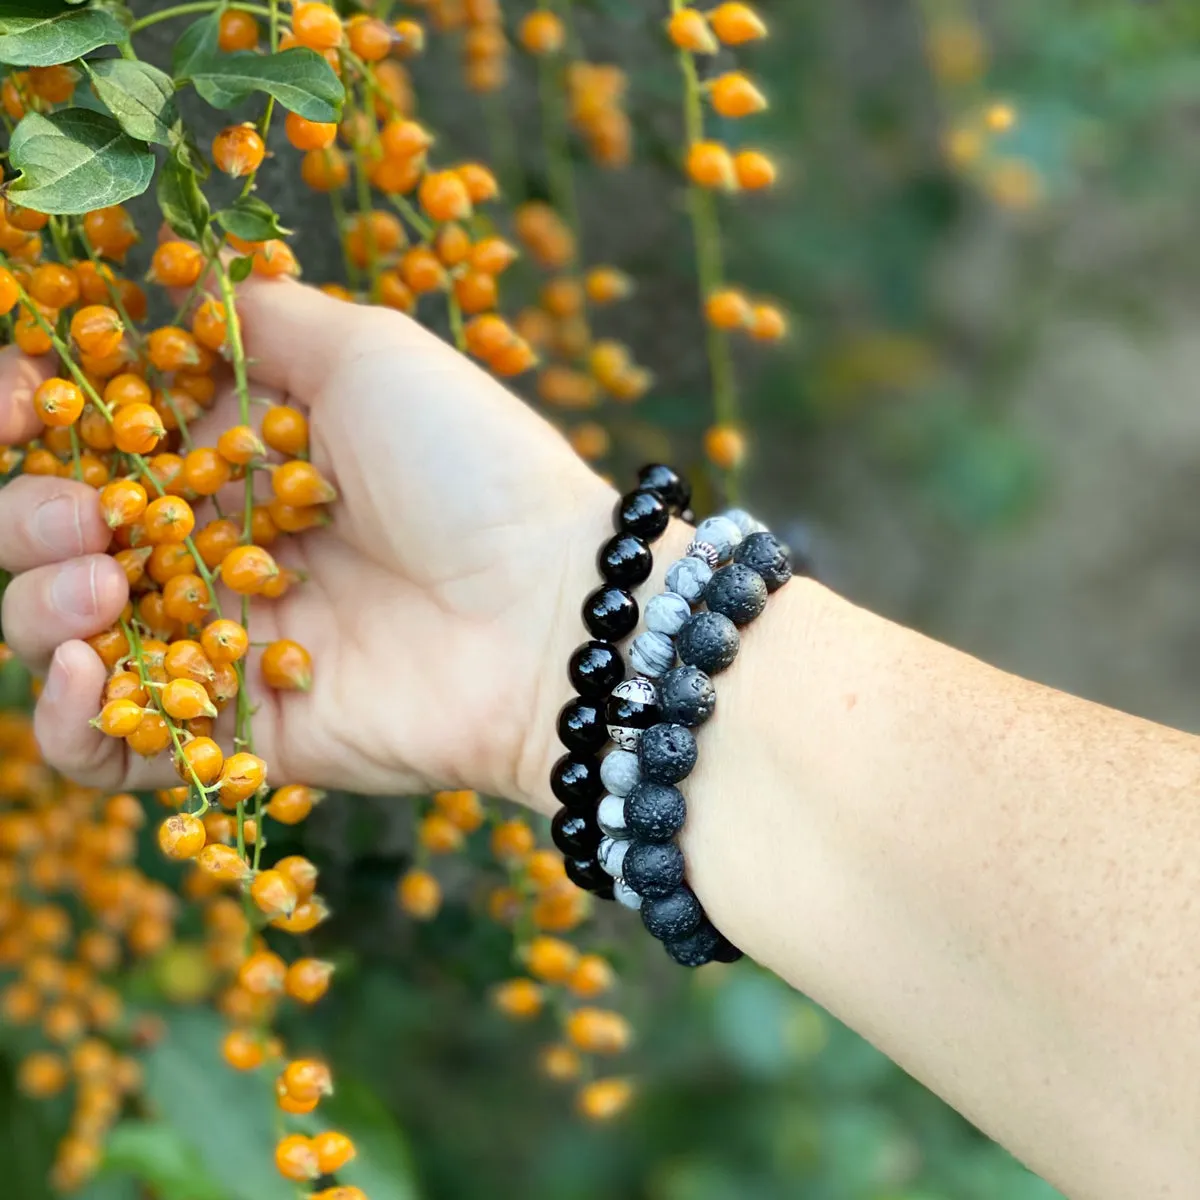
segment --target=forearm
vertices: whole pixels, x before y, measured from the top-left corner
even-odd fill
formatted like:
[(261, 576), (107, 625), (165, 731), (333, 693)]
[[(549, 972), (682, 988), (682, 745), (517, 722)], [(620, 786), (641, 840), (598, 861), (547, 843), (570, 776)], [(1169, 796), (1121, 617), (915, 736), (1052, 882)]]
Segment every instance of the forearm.
[[(1075, 1198), (1194, 1195), (1200, 1175), (1195, 1031), (1200, 984), (1200, 744), (1196, 739), (1021, 681), (863, 611), (804, 579), (778, 592), (745, 637), (738, 661), (718, 679), (718, 714), (700, 733), (700, 764), (685, 785), (690, 811), (684, 841), (692, 883), (718, 927), (743, 949), (847, 1021)], [(673, 530), (660, 556), (665, 562), (684, 534)]]

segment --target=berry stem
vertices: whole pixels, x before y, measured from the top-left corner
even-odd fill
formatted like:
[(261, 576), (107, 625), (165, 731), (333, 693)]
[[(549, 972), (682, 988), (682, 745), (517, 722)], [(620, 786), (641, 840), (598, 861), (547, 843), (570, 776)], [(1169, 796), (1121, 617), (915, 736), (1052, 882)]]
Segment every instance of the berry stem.
[(226, 3), (222, 0), (198, 0), (198, 2), (180, 4), (148, 15), (135, 21), (130, 27), (130, 34), (136, 33), (161, 22), (192, 14), (214, 12), (222, 8), (235, 9), (261, 16), (271, 16), (269, 9), (261, 5), (241, 2)]

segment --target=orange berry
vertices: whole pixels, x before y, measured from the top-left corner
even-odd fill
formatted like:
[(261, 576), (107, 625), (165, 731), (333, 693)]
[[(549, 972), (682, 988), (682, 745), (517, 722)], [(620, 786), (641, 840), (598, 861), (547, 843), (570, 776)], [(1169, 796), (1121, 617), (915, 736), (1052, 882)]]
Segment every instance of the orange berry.
[(275, 1161), (277, 1169), (284, 1178), (296, 1182), (308, 1182), (318, 1177), (321, 1173), (316, 1152), (310, 1139), (302, 1135), (290, 1135), (280, 1140), (275, 1149)]
[(499, 195), (499, 184), (493, 172), (478, 162), (467, 162), (460, 165), (454, 169), (454, 173), (459, 178), (466, 188), (468, 196), (472, 204), (483, 203)]
[(393, 32), (384, 21), (366, 14), (357, 14), (348, 21), (346, 28), (347, 39), (353, 52), (366, 62), (373, 63), (386, 58), (392, 48)]
[(222, 1055), (228, 1065), (239, 1071), (247, 1071), (254, 1070), (261, 1066), (266, 1059), (262, 1036), (256, 1031), (241, 1029), (232, 1029), (224, 1038), (222, 1044)]
[(265, 412), (262, 424), (262, 438), (270, 448), (282, 454), (293, 456), (301, 455), (306, 451), (308, 442), (308, 423), (304, 414), (297, 409), (286, 405), (274, 405)]
[(494, 988), (492, 994), (492, 1002), (503, 1014), (514, 1020), (531, 1020), (539, 1014), (543, 1005), (543, 992), (541, 987), (531, 979), (518, 978), (503, 982)]
[(238, 752), (225, 759), (219, 777), (220, 796), (223, 804), (235, 804), (250, 797), (260, 789), (266, 781), (267, 769), (266, 763), (256, 755), (245, 752)]
[(167, 715), (177, 721), (189, 720), (202, 716), (215, 717), (217, 712), (202, 685), (190, 679), (173, 679), (160, 693), (160, 702)]
[(765, 110), (768, 106), (766, 98), (752, 82), (742, 72), (728, 72), (712, 81), (709, 96), (714, 109), (718, 114), (727, 118), (741, 118)]
[(738, 46), (767, 36), (767, 29), (761, 18), (747, 4), (730, 1), (720, 4), (709, 16), (709, 22), (720, 41), (727, 45)]
[(231, 479), (231, 471), (229, 463), (216, 449), (209, 447), (201, 447), (189, 452), (184, 459), (182, 476), (185, 487), (200, 496), (213, 496)]
[(570, 1013), (565, 1020), (565, 1031), (569, 1040), (579, 1049), (588, 1053), (615, 1054), (627, 1048), (632, 1035), (627, 1021), (619, 1013), (585, 1006)]
[(396, 41), (396, 49), (401, 57), (413, 57), (422, 53), (425, 48), (425, 32), (423, 28), (418, 22), (408, 19), (401, 19), (394, 22), (392, 28)]
[(120, 526), (129, 525), (140, 518), (146, 509), (148, 501), (147, 493), (142, 485), (134, 480), (118, 479), (104, 486), (99, 494), (100, 513), (111, 530)]
[(204, 628), (201, 635), (201, 643), (205, 654), (211, 663), (216, 664), (236, 662), (243, 658), (249, 648), (249, 638), (247, 630), (238, 622), (224, 618), (213, 621)]
[(397, 885), (397, 897), (401, 907), (405, 912), (419, 920), (428, 920), (433, 918), (440, 909), (442, 898), (441, 888), (434, 876), (424, 869), (414, 868), (406, 872)]
[(205, 787), (217, 781), (225, 758), (217, 744), (211, 737), (199, 736), (185, 743), (176, 761), (176, 771), (180, 778), (190, 782), (193, 776)]
[(93, 248), (101, 255), (120, 261), (126, 253), (138, 240), (136, 227), (128, 212), (120, 204), (88, 212), (83, 219), (84, 233)]
[(192, 336), (201, 346), (218, 353), (225, 347), (228, 334), (228, 323), (224, 305), (213, 297), (207, 297), (197, 308), (192, 318), (191, 327)]
[(17, 1071), (17, 1086), (19, 1091), (25, 1095), (36, 1099), (45, 1099), (58, 1094), (66, 1086), (68, 1079), (67, 1067), (56, 1054), (40, 1051), (29, 1055), (21, 1061)]
[(613, 267), (602, 266), (593, 269), (586, 274), (584, 285), (588, 300), (595, 305), (607, 305), (626, 298), (633, 292), (633, 282), (625, 273)]
[(111, 699), (106, 702), (98, 715), (90, 723), (102, 733), (108, 736), (124, 738), (135, 731), (147, 711), (142, 705), (131, 699)]
[(124, 326), (117, 312), (106, 305), (88, 305), (78, 310), (72, 319), (70, 326), (71, 335), (83, 353), (101, 358), (114, 353), (121, 344), (124, 331)]
[(325, 193), (335, 191), (345, 186), (349, 177), (349, 168), (346, 158), (336, 146), (331, 145), (323, 149), (312, 150), (306, 153), (301, 162), (301, 176), (306, 185), (315, 191)]
[(717, 328), (728, 331), (747, 327), (752, 319), (751, 305), (743, 293), (733, 289), (725, 289), (712, 293), (707, 299), (705, 309), (708, 322)]
[(75, 423), (83, 412), (84, 404), (83, 391), (74, 383), (65, 379), (52, 378), (39, 385), (34, 394), (33, 405), (38, 416), (46, 425), (54, 427), (66, 427)]
[(0, 315), (7, 315), (16, 305), (20, 297), (20, 286), (12, 272), (5, 268), (0, 268)]
[(289, 996), (306, 1004), (313, 1004), (320, 1000), (327, 992), (334, 970), (333, 964), (314, 958), (301, 958), (292, 963), (287, 972), (285, 979), (285, 990)]
[(557, 1082), (568, 1082), (577, 1078), (582, 1070), (582, 1060), (576, 1051), (568, 1046), (557, 1044), (544, 1047), (539, 1056), (538, 1062), (539, 1068), (546, 1077)]
[(273, 557), (260, 546), (237, 546), (228, 553), (222, 561), (219, 569), (222, 582), (234, 592), (241, 595), (259, 595), (268, 583), (279, 576), (280, 570)]
[(565, 42), (565, 32), (562, 22), (556, 14), (545, 10), (536, 10), (526, 15), (519, 27), (518, 37), (522, 45), (529, 53), (540, 56), (555, 54), (561, 50)]
[(466, 324), (464, 332), (467, 347), (470, 353), (481, 359), (487, 360), (515, 340), (514, 331), (503, 318), (493, 314), (477, 316)]
[(309, 461), (295, 459), (276, 468), (272, 474), (272, 488), (277, 499), (291, 506), (300, 507), (331, 502), (337, 498), (336, 490)]
[(531, 941), (525, 951), (525, 961), (530, 974), (546, 983), (565, 984), (579, 963), (579, 952), (573, 945), (560, 939), (541, 935)]
[(312, 1146), (316, 1153), (321, 1175), (334, 1175), (356, 1157), (356, 1149), (351, 1139), (340, 1132), (329, 1131), (315, 1135), (312, 1139)]
[(457, 852), (463, 846), (463, 833), (448, 817), (438, 812), (432, 812), (423, 817), (418, 826), (418, 838), (422, 846), (432, 854), (445, 854)]
[(218, 30), (218, 44), (220, 49), (225, 52), (253, 50), (257, 47), (259, 39), (259, 30), (258, 23), (251, 14), (238, 10), (228, 10), (221, 15)]
[(38, 357), (48, 354), (53, 346), (52, 336), (41, 327), (28, 311), (23, 310), (18, 317), (15, 327), (13, 338), (14, 342), (23, 353), (32, 357)]
[(59, 263), (48, 263), (38, 266), (32, 273), (27, 290), (36, 301), (52, 309), (60, 309), (75, 304), (80, 295), (80, 287), (76, 277), (71, 270)]
[(130, 403), (149, 403), (152, 398), (151, 388), (140, 376), (127, 372), (113, 376), (105, 385), (103, 396), (105, 403), (114, 410)]
[(422, 153), (432, 145), (434, 140), (431, 134), (416, 121), (398, 118), (386, 122), (381, 132), (381, 145), (386, 158), (403, 160), (412, 158)]
[(697, 10), (685, 7), (676, 11), (667, 23), (667, 32), (672, 42), (679, 48), (694, 54), (715, 54), (719, 47), (705, 16)]
[(527, 822), (519, 818), (512, 818), (496, 825), (492, 831), (491, 840), (492, 853), (500, 860), (518, 862), (526, 858), (533, 850), (536, 843), (533, 831)]
[(484, 809), (477, 792), (470, 790), (454, 790), (434, 793), (433, 800), (436, 809), (464, 833), (473, 833), (481, 827), (485, 818)]
[(176, 326), (165, 326), (151, 332), (147, 340), (147, 354), (153, 366), (163, 372), (194, 369), (200, 367), (203, 361), (202, 351), (196, 340), (188, 331)]
[(254, 903), (268, 918), (292, 915), (299, 900), (295, 887), (286, 876), (276, 870), (265, 870), (257, 873), (250, 886), (250, 896)]
[(787, 335), (788, 329), (787, 320), (783, 312), (774, 305), (760, 303), (753, 306), (750, 328), (750, 334), (754, 339), (762, 341), (779, 341)]
[(227, 127), (216, 135), (212, 144), (213, 161), (219, 170), (235, 178), (251, 174), (257, 170), (265, 157), (266, 147), (260, 135), (253, 125), (247, 123)]
[(324, 1063), (309, 1059), (300, 1059), (289, 1062), (280, 1077), (280, 1083), (284, 1091), (294, 1099), (301, 1101), (316, 1100), (333, 1093), (332, 1077), (329, 1069)]
[[(218, 843), (210, 843), (203, 848), (197, 858), (198, 865), (206, 874), (221, 882), (241, 882), (249, 875), (251, 869), (234, 848)], [(248, 980), (245, 972), (247, 964), (253, 963), (254, 955), (243, 966), (243, 971), (239, 973), (239, 981), (242, 987), (254, 994), (266, 994), (261, 992), (255, 993)], [(282, 987), (282, 979), (285, 968), (280, 960), (279, 980)]]
[(157, 713), (147, 713), (134, 731), (126, 737), (126, 743), (133, 752), (147, 758), (154, 757), (166, 749), (170, 742), (170, 730), (165, 720)]
[(115, 447), (125, 453), (146, 454), (153, 450), (166, 433), (161, 417), (151, 405), (138, 402), (124, 405), (114, 413), (112, 422)]
[(439, 290), (445, 286), (448, 278), (445, 269), (433, 251), (425, 247), (415, 247), (405, 253), (400, 262), (400, 272), (402, 280), (409, 289), (418, 296)]
[(580, 1113), (589, 1120), (598, 1121), (610, 1120), (621, 1113), (627, 1107), (634, 1095), (633, 1085), (629, 1080), (621, 1078), (607, 1078), (591, 1081), (580, 1089), (577, 1098), (577, 1107)]
[(285, 120), (285, 131), (289, 142), (296, 149), (307, 152), (324, 150), (333, 145), (337, 134), (337, 125), (331, 122), (314, 122), (290, 112)]
[(418, 199), (422, 208), (431, 219), (439, 222), (466, 219), (472, 214), (472, 202), (466, 185), (455, 171), (428, 172), (422, 180), (418, 190)]
[[(170, 495), (157, 498), (148, 504), (142, 516), (142, 523), (145, 540), (151, 544), (183, 542), (191, 533), (195, 524), (194, 512), (186, 500), (179, 496)], [(131, 411), (125, 408), (122, 412)]]
[(182, 678), (189, 679), (202, 685), (210, 683), (215, 676), (212, 663), (199, 643), (189, 639), (180, 639), (170, 644), (163, 658), (163, 667), (168, 677), (173, 679)]
[(734, 156), (733, 165), (738, 184), (743, 188), (749, 190), (761, 190), (773, 185), (777, 176), (777, 169), (771, 159), (763, 153), (753, 150), (744, 150)]
[(149, 698), (147, 689), (142, 685), (140, 678), (135, 672), (128, 670), (118, 672), (110, 677), (105, 687), (104, 698), (106, 702), (119, 699), (131, 700), (144, 707), (148, 702)]
[(714, 141), (694, 142), (687, 153), (686, 171), (692, 182), (703, 188), (731, 190), (737, 186), (737, 178), (733, 158), (724, 146)]
[(455, 279), (454, 284), (455, 297), (463, 313), (467, 315), (472, 315), (495, 308), (498, 302), (498, 290), (494, 276), (478, 272), (469, 272)]
[(202, 821), (194, 815), (179, 813), (165, 819), (160, 826), (158, 832), (158, 842), (161, 850), (166, 857), (179, 861), (194, 858), (204, 849), (207, 835)]
[(278, 278), (284, 276), (295, 276), (299, 274), (299, 266), (293, 252), (286, 242), (279, 239), (273, 239), (263, 243), (255, 249), (253, 257), (253, 270), (255, 274), (269, 278)]
[(169, 241), (160, 244), (156, 249), (152, 258), (150, 273), (152, 279), (163, 286), (179, 288), (189, 287), (197, 282), (205, 265), (205, 255), (196, 245), (182, 241)]
[(312, 685), (312, 660), (307, 650), (297, 642), (287, 639), (280, 639), (273, 642), (264, 650), (261, 661), (261, 672), (267, 685), (278, 690), (293, 690), (308, 691)]
[(540, 299), (543, 308), (554, 316), (563, 319), (575, 316), (581, 313), (584, 307), (585, 294), (582, 286), (578, 280), (572, 277), (561, 277), (550, 281), (543, 286)]
[(588, 954), (580, 957), (566, 982), (571, 991), (577, 996), (587, 999), (594, 998), (611, 989), (615, 980), (613, 969), (607, 961), (599, 955)]
[(301, 899), (307, 900), (312, 897), (318, 878), (317, 868), (307, 859), (301, 856), (293, 855), (281, 859), (274, 868), (284, 874), (292, 883)]
[(327, 4), (313, 2), (305, 2), (294, 5), (292, 19), (292, 32), (298, 43), (320, 52), (333, 49), (339, 46), (342, 40), (342, 22), (336, 11)]
[(716, 425), (707, 430), (704, 437), (705, 453), (711, 462), (720, 469), (732, 470), (741, 465), (745, 456), (745, 439), (741, 432), (732, 426)]
[(488, 359), (488, 365), (494, 373), (503, 378), (514, 378), (537, 366), (538, 358), (532, 347), (522, 337), (514, 339)]
[(447, 223), (438, 230), (434, 239), (433, 248), (441, 262), (448, 267), (458, 266), (469, 256), (472, 247), (470, 237), (460, 224)]
[(356, 214), (348, 224), (345, 237), (346, 253), (356, 265), (365, 267), (374, 259), (389, 256), (406, 241), (403, 227), (396, 215), (380, 210), (375, 210), (367, 214)]
[(289, 784), (277, 789), (266, 807), (266, 812), (275, 820), (287, 825), (295, 825), (307, 818), (314, 806), (324, 798), (324, 793), (307, 785)]
[(492, 236), (481, 240), (470, 250), (470, 263), (473, 270), (489, 275), (496, 276), (500, 275), (519, 257), (519, 253), (515, 247), (503, 238)]

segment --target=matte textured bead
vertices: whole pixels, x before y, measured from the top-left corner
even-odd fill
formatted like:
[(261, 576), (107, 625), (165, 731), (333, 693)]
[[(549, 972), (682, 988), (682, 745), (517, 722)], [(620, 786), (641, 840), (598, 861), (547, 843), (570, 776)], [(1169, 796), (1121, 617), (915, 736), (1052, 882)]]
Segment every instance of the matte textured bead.
[(725, 562), (732, 558), (735, 548), (743, 541), (743, 536), (737, 525), (726, 516), (714, 516), (702, 521), (696, 529), (695, 539), (712, 545), (717, 551), (719, 562)]
[(645, 900), (641, 908), (643, 923), (652, 936), (661, 941), (673, 941), (685, 937), (696, 929), (704, 917), (703, 906), (687, 884), (683, 884), (665, 896)]
[(582, 758), (566, 755), (559, 759), (553, 767), (550, 778), (552, 792), (561, 803), (576, 811), (590, 809), (605, 791), (601, 776), (601, 763), (594, 757)]
[(582, 697), (576, 697), (567, 703), (559, 713), (557, 727), (559, 741), (572, 753), (581, 757), (598, 753), (609, 739), (602, 704)]
[(625, 676), (625, 663), (615, 645), (608, 641), (594, 640), (583, 644), (573, 653), (569, 662), (568, 673), (572, 686), (585, 698), (606, 697)]
[(634, 788), (625, 800), (625, 816), (630, 837), (644, 841), (663, 842), (672, 840), (684, 826), (687, 810), (685, 798), (679, 790), (673, 786), (644, 781)]
[(596, 811), (596, 821), (603, 835), (615, 838), (628, 837), (627, 823), (625, 816), (625, 798), (607, 793), (601, 800)]
[(642, 778), (637, 754), (626, 750), (616, 749), (607, 754), (600, 764), (600, 776), (604, 786), (608, 792), (621, 797), (625, 797)]
[(633, 596), (626, 589), (605, 585), (592, 592), (585, 600), (582, 609), (584, 623), (593, 637), (615, 642), (624, 639), (636, 628), (639, 615), (639, 607)]
[(613, 895), (618, 904), (635, 911), (639, 910), (643, 905), (642, 897), (637, 893), (622, 880), (613, 880)]
[(606, 889), (611, 886), (610, 879), (593, 856), (588, 858), (566, 858), (565, 863), (566, 875), (575, 885), (588, 891), (595, 892), (602, 888)]
[(555, 814), (551, 824), (551, 836), (556, 847), (568, 858), (585, 858), (593, 855), (601, 838), (600, 830), (590, 815), (572, 811), (564, 807)]
[(641, 676), (625, 680), (614, 688), (606, 706), (606, 718), (609, 736), (619, 748), (634, 750), (644, 731), (662, 719), (655, 686), (650, 680)]
[(679, 513), (689, 506), (691, 498), (691, 488), (685, 479), (672, 468), (663, 464), (650, 464), (642, 468), (638, 474), (639, 486), (657, 491), (672, 509)]
[(622, 878), (624, 858), (631, 843), (627, 840), (604, 838), (600, 843), (596, 853), (597, 860), (606, 874), (613, 878)]
[(719, 942), (713, 953), (713, 960), (725, 963), (733, 963), (744, 957), (744, 953), (721, 934)]
[(665, 579), (666, 585), (669, 590), (680, 595), (691, 604), (699, 603), (705, 589), (713, 574), (712, 567), (699, 559), (687, 557), (678, 560), (669, 567)]
[(787, 547), (771, 533), (763, 531), (748, 535), (737, 548), (734, 555), (735, 561), (749, 567), (761, 576), (770, 592), (774, 592), (789, 580), (793, 573), (790, 553)]
[(734, 508), (725, 511), (722, 515), (736, 525), (744, 538), (752, 533), (764, 531), (766, 527), (763, 523), (745, 510), (738, 508)]
[(680, 724), (663, 723), (653, 727), (644, 734), (639, 744), (638, 761), (642, 777), (647, 781), (665, 784), (674, 784), (685, 778), (694, 767), (697, 760), (697, 747), (695, 738), (689, 729)]
[(686, 665), (696, 666), (711, 675), (728, 667), (735, 660), (740, 644), (740, 639), (736, 626), (723, 614), (705, 611), (693, 614), (676, 638), (676, 648), (680, 661)]
[(630, 664), (634, 670), (651, 677), (661, 676), (674, 665), (676, 654), (674, 642), (665, 634), (651, 631), (647, 631), (638, 635), (630, 646), (629, 653)]
[(646, 580), (652, 569), (652, 555), (645, 541), (632, 534), (620, 533), (608, 540), (601, 549), (598, 556), (598, 567), (603, 578), (610, 584), (624, 588), (634, 587)]
[(670, 511), (667, 502), (657, 491), (642, 488), (626, 494), (619, 499), (614, 510), (614, 526), (618, 532), (630, 533), (652, 542), (663, 533), (669, 523)]
[(749, 567), (738, 563), (732, 563), (717, 570), (705, 591), (704, 599), (708, 609), (726, 616), (737, 625), (746, 625), (760, 615), (766, 604), (768, 596), (766, 584), (760, 575)]
[(691, 606), (683, 596), (671, 591), (665, 591), (655, 596), (647, 603), (645, 611), (645, 622), (648, 630), (670, 636), (675, 635), (690, 615), (692, 610)]
[(669, 671), (662, 677), (659, 687), (659, 697), (662, 720), (694, 728), (699, 727), (712, 716), (716, 705), (716, 691), (708, 675), (695, 666), (685, 665)]
[(673, 843), (662, 844), (636, 841), (630, 843), (624, 859), (624, 882), (645, 898), (666, 896), (680, 886), (684, 876), (684, 860), (681, 850)]
[(680, 965), (688, 967), (700, 967), (714, 960), (715, 954), (723, 938), (711, 923), (705, 917), (695, 930), (684, 937), (665, 942), (665, 948), (669, 956)]

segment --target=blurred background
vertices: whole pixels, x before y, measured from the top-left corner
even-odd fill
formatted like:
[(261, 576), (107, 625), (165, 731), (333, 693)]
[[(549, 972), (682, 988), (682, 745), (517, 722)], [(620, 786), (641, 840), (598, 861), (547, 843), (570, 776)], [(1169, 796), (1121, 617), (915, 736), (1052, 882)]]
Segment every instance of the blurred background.
[[(772, 104), (753, 137), (781, 160), (784, 183), (770, 194), (722, 203), (732, 277), (787, 304), (796, 330), (783, 349), (747, 349), (739, 362), (749, 455), (748, 503), (795, 540), (812, 544), (821, 575), (854, 599), (1010, 670), (1159, 721), (1197, 730), (1200, 558), (1192, 523), (1200, 495), (1200, 293), (1196, 201), (1200, 170), (1200, 9), (1185, 0), (978, 0), (765, 0), (772, 38), (740, 56), (763, 80)], [(511, 973), (509, 933), (479, 916), (490, 881), (464, 859), (447, 908), (427, 927), (397, 913), (392, 890), (412, 851), (405, 802), (337, 797), (324, 804), (293, 844), (320, 864), (335, 917), (311, 948), (339, 962), (339, 988), (288, 1040), (324, 1046), (342, 1083), (331, 1114), (357, 1133), (370, 1197), (518, 1200), (1044, 1200), (1057, 1195), (838, 1022), (752, 965), (670, 972), (627, 921), (602, 922), (593, 940), (617, 963), (638, 1041), (620, 1068), (639, 1078), (640, 1100), (611, 1126), (585, 1126), (534, 1066), (548, 1030), (509, 1024), (483, 1000), (489, 985)], [(691, 247), (678, 184), (679, 82), (656, 3), (578, 0), (579, 27), (590, 59), (625, 66), (637, 149), (631, 169), (604, 173), (578, 158), (585, 260), (618, 263), (638, 280), (637, 296), (602, 319), (658, 376), (650, 396), (611, 415), (614, 473), (650, 456), (684, 463), (703, 477), (701, 435), (711, 421)], [(183, 944), (132, 982), (130, 997), (169, 1029), (147, 1058), (148, 1114), (119, 1128), (107, 1170), (88, 1200), (271, 1200), (291, 1194), (261, 1161), (271, 1106), (241, 1079), (215, 1068), (220, 1022), (187, 1004), (209, 988), (203, 954)], [(478, 100), (463, 90), (454, 46), (437, 38), (413, 70), (423, 114), (453, 153), (489, 155)], [(56, 1110), (14, 1102), (8, 1067), (0, 1083), (0, 1194), (40, 1200)], [(261, 173), (263, 194), (284, 213), (311, 279), (338, 279), (341, 265), (321, 203), (296, 185), (294, 159), (282, 155)], [(529, 63), (517, 61), (507, 100), (520, 129), (537, 104)], [(520, 144), (521, 187), (545, 194), (539, 146)]]

